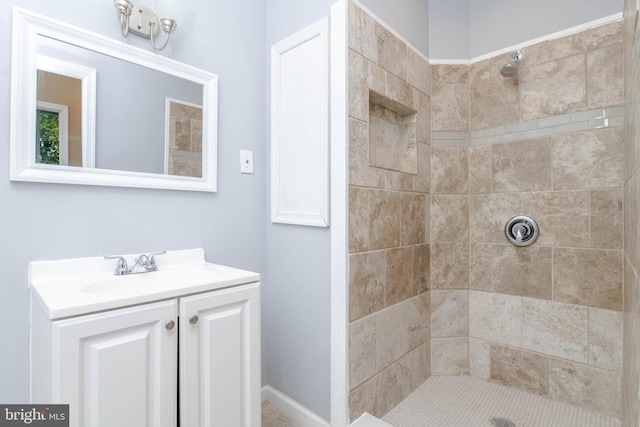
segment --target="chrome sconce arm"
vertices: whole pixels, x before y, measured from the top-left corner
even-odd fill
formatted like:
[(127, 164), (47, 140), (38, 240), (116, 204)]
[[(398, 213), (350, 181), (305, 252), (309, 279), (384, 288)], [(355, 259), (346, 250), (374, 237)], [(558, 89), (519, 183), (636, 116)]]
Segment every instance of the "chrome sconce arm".
[(126, 38), (129, 32), (129, 25), (131, 13), (133, 8), (133, 4), (127, 0), (115, 0), (114, 3), (117, 12), (118, 20), (120, 23), (122, 36)]
[[(177, 23), (173, 19), (165, 18), (160, 18), (160, 25), (162, 29), (165, 34), (165, 40), (161, 47), (157, 47), (155, 44), (153, 30), (151, 30), (151, 34), (150, 39), (151, 45), (154, 50), (159, 51), (163, 50), (167, 46), (169, 39), (170, 35), (174, 32), (177, 27)], [(155, 24), (152, 22), (150, 22), (150, 26), (153, 26)]]
[[(135, 5), (128, 0), (114, 0), (114, 4), (120, 24), (122, 37), (127, 37), (131, 33), (141, 37), (150, 39), (150, 43), (153, 49), (157, 51), (163, 50), (168, 44), (170, 36), (174, 32), (177, 27), (177, 22), (181, 20), (186, 10), (186, 0), (156, 0), (162, 10), (158, 12), (161, 16), (172, 16), (171, 18), (165, 17), (158, 18), (155, 12), (149, 8), (143, 6)], [(155, 38), (158, 34), (160, 29), (165, 33), (165, 39), (161, 46), (156, 45)]]

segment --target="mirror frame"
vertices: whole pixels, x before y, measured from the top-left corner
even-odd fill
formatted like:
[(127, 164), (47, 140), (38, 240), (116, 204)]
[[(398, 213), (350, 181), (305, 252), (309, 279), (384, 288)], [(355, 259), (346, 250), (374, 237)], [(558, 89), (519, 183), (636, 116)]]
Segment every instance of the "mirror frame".
[[(145, 188), (213, 192), (217, 191), (217, 129), (218, 107), (218, 76), (214, 74), (159, 55), (14, 6), (13, 19), (11, 80), (10, 163), (10, 181), (18, 181)], [(38, 36), (44, 36), (194, 82), (203, 86), (202, 178), (198, 178), (148, 173), (68, 166), (36, 164), (35, 147), (37, 72), (38, 53), (37, 44)], [(83, 135), (85, 130), (83, 116)]]

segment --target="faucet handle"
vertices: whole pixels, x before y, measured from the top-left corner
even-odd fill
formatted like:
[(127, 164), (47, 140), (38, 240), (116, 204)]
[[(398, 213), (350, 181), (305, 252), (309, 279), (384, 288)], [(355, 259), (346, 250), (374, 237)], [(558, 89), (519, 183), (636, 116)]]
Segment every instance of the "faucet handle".
[(155, 255), (162, 255), (166, 254), (166, 251), (162, 251), (158, 252), (153, 252), (149, 254), (149, 263), (153, 268), (157, 270), (157, 266), (155, 258)]
[(128, 265), (126, 259), (122, 256), (117, 255), (115, 256), (104, 256), (104, 259), (118, 259), (117, 266), (114, 270), (114, 275), (124, 275), (129, 273), (129, 270)]

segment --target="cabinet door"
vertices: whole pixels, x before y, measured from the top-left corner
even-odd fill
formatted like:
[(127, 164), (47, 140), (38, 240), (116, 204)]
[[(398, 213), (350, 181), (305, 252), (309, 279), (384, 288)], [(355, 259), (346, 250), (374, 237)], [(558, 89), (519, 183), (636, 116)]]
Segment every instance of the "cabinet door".
[(70, 404), (70, 425), (77, 427), (175, 427), (177, 423), (177, 327), (168, 330), (167, 322), (177, 322), (177, 299), (53, 322), (53, 390), (55, 402)]
[(259, 284), (252, 284), (186, 297), (180, 299), (180, 409), (181, 427), (260, 427), (260, 327)]

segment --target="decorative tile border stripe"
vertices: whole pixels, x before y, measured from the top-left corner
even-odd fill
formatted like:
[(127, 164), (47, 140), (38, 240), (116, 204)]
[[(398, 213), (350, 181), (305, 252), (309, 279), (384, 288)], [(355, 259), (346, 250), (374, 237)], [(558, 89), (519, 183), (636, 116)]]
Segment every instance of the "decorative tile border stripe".
[(470, 132), (441, 132), (433, 131), (431, 137), (431, 146), (455, 147), (488, 145), (539, 138), (564, 133), (617, 126), (621, 126), (623, 121), (623, 106), (616, 106), (541, 118), (525, 122), (509, 124), (492, 128)]

